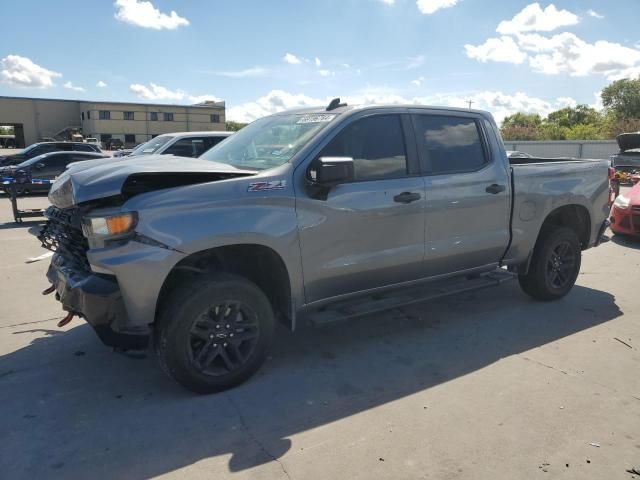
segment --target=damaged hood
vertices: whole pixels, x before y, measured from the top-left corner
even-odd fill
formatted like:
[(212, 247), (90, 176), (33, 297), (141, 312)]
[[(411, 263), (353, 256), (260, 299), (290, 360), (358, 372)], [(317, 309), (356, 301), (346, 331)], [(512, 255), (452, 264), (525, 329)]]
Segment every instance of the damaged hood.
[(237, 169), (230, 165), (192, 158), (179, 157), (164, 155), (150, 155), (136, 158), (108, 159), (91, 160), (74, 164), (58, 178), (51, 188), (49, 199), (52, 204), (60, 208), (65, 208), (94, 200), (112, 197), (120, 197), (124, 200), (138, 194), (161, 189), (214, 181), (243, 176), (253, 175), (257, 172)]
[(633, 133), (624, 133), (617, 136), (616, 139), (620, 149), (622, 153), (623, 152), (634, 149), (640, 149), (640, 132)]

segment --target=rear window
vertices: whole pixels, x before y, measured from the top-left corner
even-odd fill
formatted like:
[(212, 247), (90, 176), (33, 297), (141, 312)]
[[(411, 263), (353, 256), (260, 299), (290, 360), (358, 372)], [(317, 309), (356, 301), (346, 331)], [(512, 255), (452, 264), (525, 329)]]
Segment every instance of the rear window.
[(475, 119), (449, 116), (431, 115), (414, 115), (417, 139), (421, 144), (421, 150), (427, 161), (432, 174), (438, 174), (457, 173), (475, 171), (483, 167), (487, 162), (478, 126)]

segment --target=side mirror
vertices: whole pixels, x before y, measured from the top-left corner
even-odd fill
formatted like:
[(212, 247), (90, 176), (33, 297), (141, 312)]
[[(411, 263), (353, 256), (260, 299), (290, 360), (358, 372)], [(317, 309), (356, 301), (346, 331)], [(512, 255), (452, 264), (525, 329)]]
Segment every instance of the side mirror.
[(355, 178), (354, 165), (353, 157), (322, 157), (313, 162), (309, 170), (309, 179), (314, 183), (323, 187), (331, 187), (343, 183), (353, 182)]
[(41, 162), (39, 162), (35, 164), (35, 166), (37, 169), (41, 169), (45, 167), (45, 164)]

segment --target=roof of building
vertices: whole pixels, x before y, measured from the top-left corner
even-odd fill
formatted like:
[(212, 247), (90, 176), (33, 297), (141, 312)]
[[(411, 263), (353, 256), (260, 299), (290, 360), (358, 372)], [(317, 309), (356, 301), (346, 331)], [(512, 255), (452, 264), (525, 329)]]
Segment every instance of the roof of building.
[(41, 101), (70, 102), (71, 103), (95, 103), (125, 105), (154, 106), (162, 107), (171, 106), (194, 108), (225, 108), (225, 101), (215, 102), (207, 101), (195, 104), (146, 103), (142, 102), (123, 102), (107, 100), (83, 100), (79, 99), (75, 100), (65, 99), (25, 97), (0, 96), (0, 101), (5, 99), (10, 100)]

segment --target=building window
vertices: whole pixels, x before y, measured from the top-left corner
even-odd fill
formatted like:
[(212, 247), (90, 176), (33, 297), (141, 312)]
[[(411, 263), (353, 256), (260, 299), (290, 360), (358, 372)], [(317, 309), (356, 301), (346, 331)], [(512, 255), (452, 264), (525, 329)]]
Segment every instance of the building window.
[(165, 112), (163, 115), (164, 122), (165, 121), (174, 121), (174, 115), (173, 113), (169, 113)]
[(211, 114), (210, 117), (210, 122), (213, 123), (220, 123), (220, 115), (218, 114)]
[(81, 114), (82, 121), (84, 121), (85, 117), (85, 115), (83, 111)]
[(110, 120), (110, 111), (99, 111), (99, 119), (102, 120)]
[(90, 112), (91, 111), (87, 111), (87, 119), (89, 120), (91, 119)]
[(112, 139), (112, 135), (110, 134), (100, 134), (100, 138), (101, 142), (105, 142), (105, 143), (111, 140)]
[(126, 120), (134, 120), (134, 112), (130, 111), (127, 111), (123, 112), (124, 116), (123, 119)]
[(136, 143), (136, 139), (135, 134), (125, 134), (125, 143), (128, 144), (134, 144)]
[(152, 121), (158, 121), (158, 113), (156, 112), (150, 112), (149, 115), (149, 120)]

